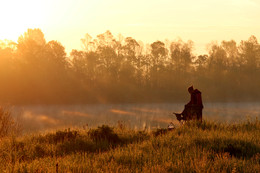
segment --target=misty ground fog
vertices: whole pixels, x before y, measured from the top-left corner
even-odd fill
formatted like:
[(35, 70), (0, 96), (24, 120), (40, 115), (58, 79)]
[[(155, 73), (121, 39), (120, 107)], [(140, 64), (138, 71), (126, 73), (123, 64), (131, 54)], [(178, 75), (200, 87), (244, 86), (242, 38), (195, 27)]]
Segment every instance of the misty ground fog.
[(238, 43), (233, 40), (217, 43), (213, 42), (208, 45), (208, 53), (198, 56), (194, 52), (194, 43), (190, 41), (185, 42), (181, 40), (169, 41), (156, 41), (150, 44), (145, 44), (130, 37), (116, 37), (109, 31), (98, 35), (94, 38), (87, 34), (81, 39), (83, 50), (72, 50), (68, 55), (65, 51), (65, 47), (59, 42), (54, 40), (46, 42), (43, 32), (39, 29), (29, 29), (19, 37), (17, 42), (5, 40), (0, 42), (0, 105), (17, 105), (12, 108), (12, 114), (22, 125), (25, 132), (33, 132), (41, 130), (47, 130), (72, 127), (89, 128), (104, 124), (117, 125), (118, 121), (133, 129), (165, 127), (171, 122), (178, 124), (172, 112), (181, 112), (189, 99), (187, 88), (192, 85), (201, 91), (204, 105), (203, 119), (225, 122), (232, 122), (244, 120), (248, 117), (259, 117), (260, 89), (260, 45), (256, 37), (252, 36)]
[[(67, 128), (80, 128), (84, 129), (96, 127), (105, 124), (113, 126), (117, 126), (119, 122), (124, 124), (127, 128), (136, 129), (144, 129), (151, 130), (160, 127), (166, 128), (169, 123), (172, 122), (177, 126), (179, 126), (175, 116), (172, 115), (172, 111), (179, 112), (183, 111), (184, 103), (177, 104), (165, 103), (159, 104), (97, 104), (93, 105), (89, 104), (87, 105), (45, 106), (41, 105), (35, 106), (16, 106), (12, 108), (13, 115), (18, 119), (22, 126), (24, 133), (42, 131), (46, 131)], [(230, 122), (232, 123), (246, 120), (249, 118), (253, 119), (260, 118), (260, 103), (204, 103), (203, 118), (207, 120), (223, 122)]]

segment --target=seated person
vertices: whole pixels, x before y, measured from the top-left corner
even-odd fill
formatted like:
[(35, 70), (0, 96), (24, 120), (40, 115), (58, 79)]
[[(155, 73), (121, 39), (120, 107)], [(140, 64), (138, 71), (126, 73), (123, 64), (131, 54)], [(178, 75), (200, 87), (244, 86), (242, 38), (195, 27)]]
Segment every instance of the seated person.
[(174, 113), (179, 121), (184, 120), (184, 121), (193, 120), (197, 120), (201, 122), (202, 120), (202, 111), (203, 107), (201, 95), (201, 92), (197, 89), (195, 89), (194, 91), (193, 86), (192, 86), (188, 88), (188, 90), (191, 96), (190, 102), (186, 104), (184, 109), (182, 113), (178, 114), (179, 113)]

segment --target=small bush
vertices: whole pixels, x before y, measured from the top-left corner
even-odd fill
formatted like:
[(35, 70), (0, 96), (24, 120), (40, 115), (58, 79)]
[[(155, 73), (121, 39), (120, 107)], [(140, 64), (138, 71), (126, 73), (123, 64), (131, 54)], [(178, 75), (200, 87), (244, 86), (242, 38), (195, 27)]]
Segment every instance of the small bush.
[(56, 154), (59, 156), (68, 155), (66, 154), (81, 152), (95, 152), (99, 150), (90, 142), (90, 141), (82, 139), (77, 139), (74, 141), (67, 141), (63, 143), (57, 144), (56, 150)]
[(11, 115), (11, 111), (5, 108), (1, 107), (0, 108), (0, 139), (4, 137), (10, 136), (11, 134), (13, 135), (17, 135), (20, 131), (21, 133), (21, 129), (19, 125), (14, 119)]
[(96, 128), (98, 129), (93, 129), (88, 132), (89, 137), (94, 141), (97, 142), (101, 142), (106, 141), (111, 144), (117, 144), (121, 142), (121, 141), (117, 134), (115, 133), (114, 132), (112, 128), (106, 125), (101, 125), (103, 126)]
[(63, 131), (60, 130), (53, 134), (46, 134), (48, 135), (38, 137), (37, 140), (41, 141), (39, 142), (44, 142), (52, 144), (63, 143), (66, 141), (74, 141), (78, 135), (78, 132), (76, 131), (70, 131), (70, 129)]

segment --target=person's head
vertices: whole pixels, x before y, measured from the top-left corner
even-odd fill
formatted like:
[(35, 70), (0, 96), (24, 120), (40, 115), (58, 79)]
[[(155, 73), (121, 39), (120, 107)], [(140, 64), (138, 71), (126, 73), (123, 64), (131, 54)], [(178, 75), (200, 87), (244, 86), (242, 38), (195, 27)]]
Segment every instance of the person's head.
[(188, 92), (191, 93), (192, 93), (194, 89), (193, 90), (193, 86), (191, 86), (188, 88)]

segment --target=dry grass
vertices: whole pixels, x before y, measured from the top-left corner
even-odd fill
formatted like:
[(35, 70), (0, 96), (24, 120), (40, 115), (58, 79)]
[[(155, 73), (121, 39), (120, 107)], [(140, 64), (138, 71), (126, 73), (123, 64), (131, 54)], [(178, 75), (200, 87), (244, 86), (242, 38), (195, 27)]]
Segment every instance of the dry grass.
[(3, 138), (10, 136), (16, 135), (20, 133), (21, 131), (21, 125), (11, 116), (11, 112), (9, 108), (1, 107), (0, 108), (0, 141)]
[(55, 172), (58, 170), (60, 172), (259, 172), (260, 168), (260, 123), (257, 119), (233, 124), (227, 124), (210, 122), (196, 123), (188, 123), (179, 128), (169, 131), (161, 129), (156, 132), (136, 131), (126, 128), (122, 128), (122, 124), (117, 127), (102, 126), (95, 129), (81, 130), (72, 130), (68, 129), (51, 133), (26, 136), (18, 138), (7, 138), (0, 143), (0, 170), (8, 172)]

